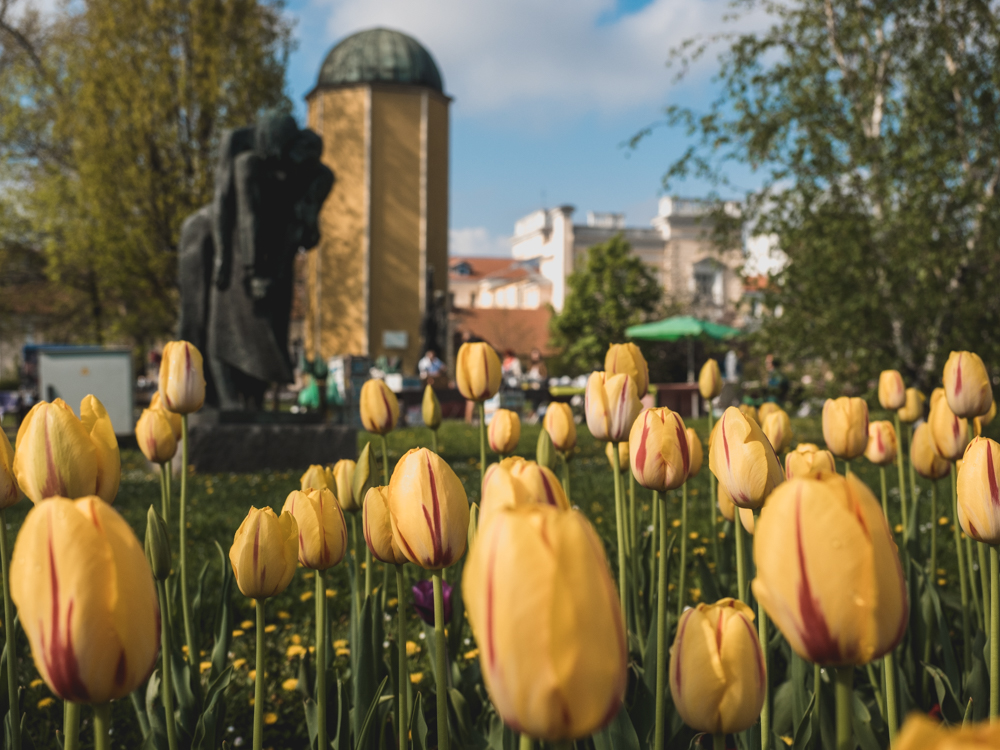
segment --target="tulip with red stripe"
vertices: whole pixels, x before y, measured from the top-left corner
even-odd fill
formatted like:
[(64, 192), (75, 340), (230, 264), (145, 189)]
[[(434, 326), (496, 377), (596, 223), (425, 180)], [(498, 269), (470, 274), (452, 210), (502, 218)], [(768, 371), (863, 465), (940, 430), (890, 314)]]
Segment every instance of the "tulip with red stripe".
[(471, 401), (482, 402), (492, 398), (499, 390), (501, 378), (501, 362), (496, 352), (489, 344), (482, 342), (466, 342), (460, 348), (456, 357), (456, 385), (462, 396)]
[(382, 379), (370, 379), (363, 384), (359, 399), (360, 414), (364, 429), (374, 434), (385, 435), (395, 427), (399, 417), (399, 406), (397, 397)]
[(588, 428), (595, 439), (603, 441), (622, 442), (629, 439), (629, 433), (636, 419), (642, 410), (642, 406), (637, 394), (636, 384), (633, 378), (625, 374), (612, 375), (598, 370), (590, 375), (587, 382), (585, 397), (585, 412)]
[(965, 351), (952, 351), (944, 367), (943, 378), (944, 391), (951, 411), (961, 418), (974, 418), (988, 413), (993, 402), (992, 388), (989, 374), (981, 358), (976, 353)]
[(966, 451), (957, 480), (958, 504), (958, 518), (962, 529), (970, 538), (992, 545), (1000, 545), (1000, 444), (991, 439), (979, 437), (973, 440)]
[(509, 455), (515, 450), (520, 438), (521, 429), (520, 418), (515, 412), (505, 409), (498, 409), (494, 414), (488, 429), (488, 440), (491, 450), (501, 455)]
[(880, 373), (878, 385), (878, 400), (883, 409), (896, 410), (903, 408), (906, 403), (906, 388), (901, 374), (895, 370), (885, 370)]
[(386, 487), (377, 486), (369, 489), (365, 497), (362, 510), (363, 518), (363, 530), (366, 543), (374, 558), (382, 562), (397, 565), (405, 564), (407, 559), (400, 549), (393, 536)]
[(638, 346), (633, 343), (629, 342), (622, 344), (611, 344), (605, 358), (604, 367), (609, 377), (618, 374), (625, 374), (630, 376), (635, 382), (638, 395), (640, 399), (648, 393), (649, 381), (649, 374), (648, 365)]
[(891, 422), (882, 420), (869, 423), (869, 439), (864, 455), (872, 463), (883, 467), (894, 462), (897, 455), (897, 439), (894, 427)]
[(194, 345), (186, 341), (173, 341), (167, 343), (163, 349), (159, 374), (159, 392), (163, 407), (172, 412), (180, 414), (189, 414), (199, 410), (204, 405), (206, 386), (204, 375), (202, 354)]
[(342, 511), (332, 491), (325, 489), (294, 490), (288, 496), (281, 511), (289, 513), (296, 520), (298, 544), (298, 560), (306, 568), (322, 571), (339, 564), (345, 556), (348, 548), (346, 522)]
[(719, 430), (710, 447), (709, 467), (720, 483), (724, 485), (734, 504), (740, 507), (755, 509), (760, 508), (769, 494), (785, 479), (775, 451), (757, 423), (743, 414), (736, 407), (728, 407), (719, 423)]
[(841, 397), (836, 399), (827, 399), (822, 410), (822, 429), (827, 448), (836, 457), (849, 461), (863, 455), (869, 438), (868, 425), (868, 408), (866, 402), (859, 398)]
[(817, 445), (810, 443), (799, 443), (795, 449), (786, 454), (785, 461), (785, 469), (786, 479), (808, 476), (822, 471), (835, 473), (835, 459), (829, 451), (819, 449)]
[(278, 515), (269, 507), (258, 509), (252, 506), (235, 534), (229, 557), (237, 586), (246, 597), (261, 600), (280, 594), (286, 589), (295, 573), (299, 547), (298, 526), (294, 516), (287, 510)]
[(662, 492), (679, 487), (687, 480), (691, 465), (691, 459), (687, 433), (682, 418), (670, 409), (664, 407), (644, 410), (635, 421), (628, 439), (631, 466), (637, 482), (644, 487)]
[(930, 410), (927, 422), (931, 429), (931, 434), (938, 453), (945, 459), (949, 461), (955, 461), (961, 458), (969, 442), (968, 427), (968, 420), (961, 418), (953, 412), (947, 399), (944, 389), (938, 388), (932, 394), (930, 402)]
[(549, 469), (534, 462), (518, 457), (512, 457), (490, 466), (486, 474), (479, 514), (479, 527), (484, 528), (499, 510), (524, 505), (541, 504), (548, 505), (564, 510), (569, 510), (570, 505), (562, 486), (555, 474)]

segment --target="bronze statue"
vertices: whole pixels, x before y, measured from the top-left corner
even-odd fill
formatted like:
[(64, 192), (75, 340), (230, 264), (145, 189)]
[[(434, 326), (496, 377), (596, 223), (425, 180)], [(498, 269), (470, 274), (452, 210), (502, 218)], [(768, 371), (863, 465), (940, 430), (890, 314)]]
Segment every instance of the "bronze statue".
[(220, 146), (214, 201), (186, 219), (180, 235), (179, 276), (181, 295), (180, 337), (197, 345), (206, 356), (207, 403), (226, 409), (260, 408), (267, 388), (273, 383), (288, 383), (294, 380), (288, 345), (295, 254), (319, 244), (319, 212), (334, 183), (334, 173), (320, 161), (323, 139), (310, 129), (299, 129), (291, 115), (268, 114), (255, 125), (227, 132)]

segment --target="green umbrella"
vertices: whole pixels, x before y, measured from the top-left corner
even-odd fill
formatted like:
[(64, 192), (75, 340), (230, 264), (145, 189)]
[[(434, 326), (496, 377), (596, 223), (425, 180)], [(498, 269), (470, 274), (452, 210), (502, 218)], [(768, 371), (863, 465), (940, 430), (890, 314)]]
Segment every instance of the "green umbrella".
[(694, 371), (693, 339), (704, 336), (718, 340), (729, 339), (741, 333), (738, 329), (688, 316), (674, 316), (663, 320), (631, 326), (626, 329), (626, 335), (631, 338), (655, 341), (673, 341), (688, 339), (688, 382), (695, 382)]

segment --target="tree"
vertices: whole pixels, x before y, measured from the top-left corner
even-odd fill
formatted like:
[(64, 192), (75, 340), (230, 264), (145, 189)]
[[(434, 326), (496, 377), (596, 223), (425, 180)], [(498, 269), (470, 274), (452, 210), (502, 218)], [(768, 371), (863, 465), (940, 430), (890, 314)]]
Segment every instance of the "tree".
[(252, 122), (263, 108), (289, 108), (283, 82), (292, 37), (280, 3), (272, 0), (86, 0), (44, 22), (30, 10), (15, 21), (6, 0), (0, 0), (0, 183), (13, 187), (0, 197), (30, 222), (45, 258), (48, 277), (73, 293), (78, 305), (78, 334), (100, 341), (110, 337), (142, 343), (170, 333), (177, 315), (176, 251), (182, 219), (212, 198), (215, 150), (224, 129)]
[(604, 356), (610, 344), (625, 341), (625, 328), (644, 320), (659, 307), (662, 291), (656, 279), (643, 261), (631, 253), (631, 245), (619, 234), (606, 242), (588, 249), (586, 267), (569, 275), (568, 290), (563, 311), (552, 318), (550, 325), (554, 346), (560, 349), (559, 366), (567, 371), (582, 372), (603, 368)]
[[(725, 189), (730, 164), (748, 165), (762, 177), (762, 188), (747, 193), (741, 222), (759, 234), (775, 234), (789, 262), (771, 281), (766, 302), (774, 314), (765, 317), (758, 339), (759, 347), (798, 361), (821, 360), (841, 382), (862, 386), (882, 368), (895, 368), (926, 389), (936, 384), (949, 349), (971, 349), (1000, 366), (1000, 296), (994, 293), (1000, 278), (1000, 218), (996, 194), (1000, 171), (1000, 21), (997, 3), (936, 0), (740, 0), (744, 11), (766, 11), (771, 22), (766, 31), (728, 35), (716, 80), (722, 92), (704, 114), (679, 106), (667, 109), (667, 123), (685, 127), (696, 142), (665, 174), (665, 183), (696, 174)], [(710, 40), (691, 40), (674, 57), (685, 63), (706, 52)]]

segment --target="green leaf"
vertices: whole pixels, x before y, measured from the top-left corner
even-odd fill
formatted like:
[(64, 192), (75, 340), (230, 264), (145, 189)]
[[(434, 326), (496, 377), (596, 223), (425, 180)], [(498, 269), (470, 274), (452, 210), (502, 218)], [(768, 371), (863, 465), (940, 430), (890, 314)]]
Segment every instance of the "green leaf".
[(619, 710), (615, 717), (608, 726), (599, 732), (592, 735), (592, 739), (597, 750), (639, 750), (640, 746), (637, 735), (626, 710)]
[[(381, 695), (388, 681), (388, 677), (385, 677), (377, 688), (364, 717), (355, 747), (360, 748), (367, 746), (368, 737), (378, 706)], [(375, 744), (377, 748), (377, 742)]]

